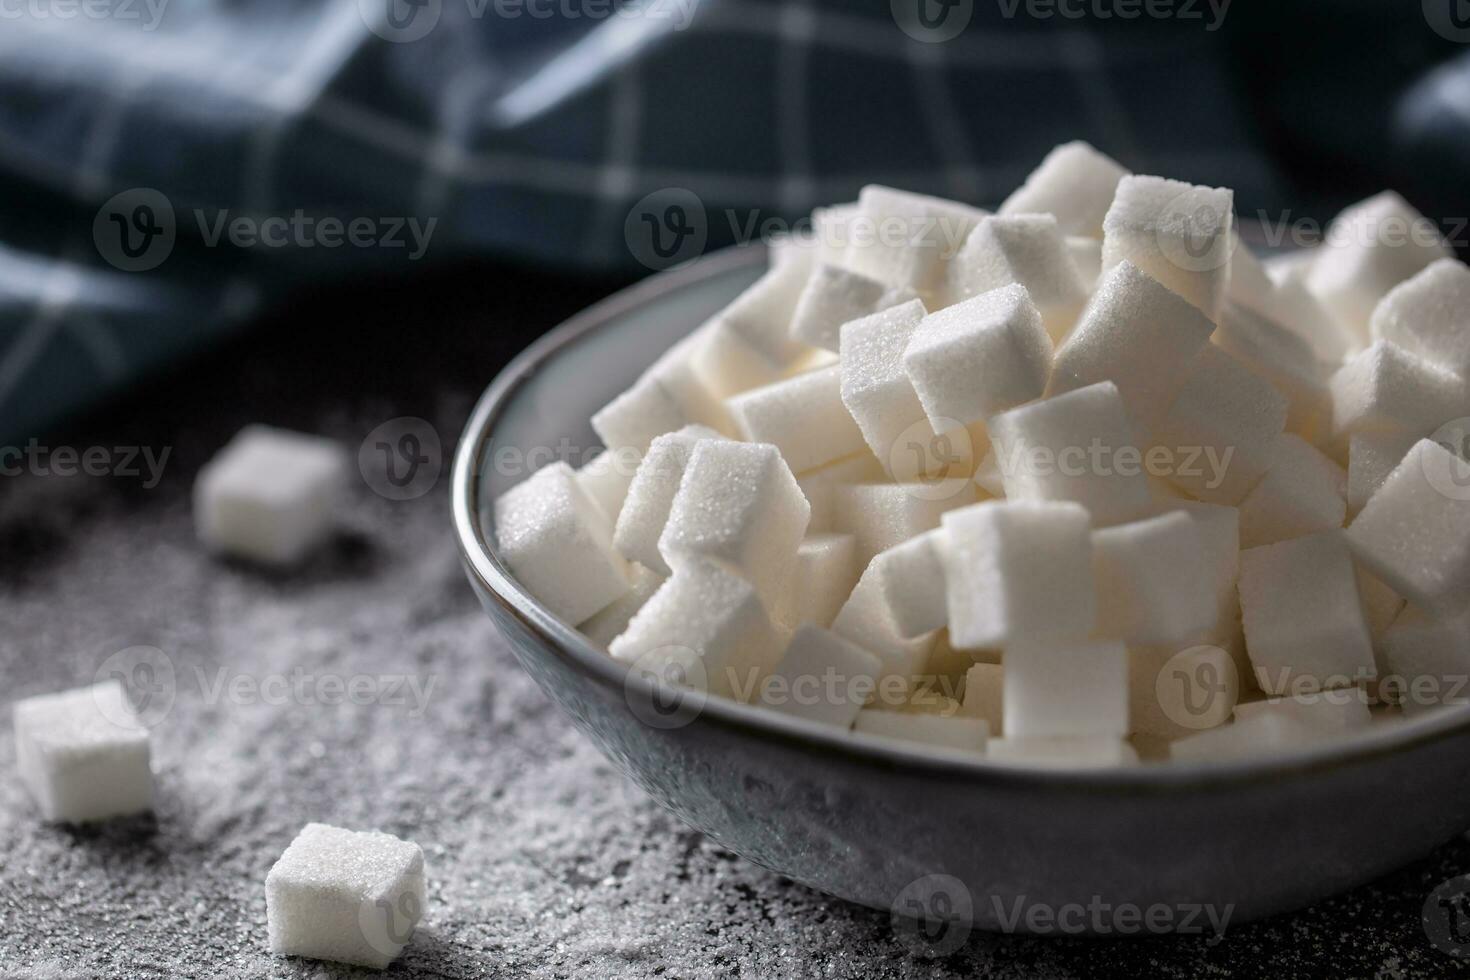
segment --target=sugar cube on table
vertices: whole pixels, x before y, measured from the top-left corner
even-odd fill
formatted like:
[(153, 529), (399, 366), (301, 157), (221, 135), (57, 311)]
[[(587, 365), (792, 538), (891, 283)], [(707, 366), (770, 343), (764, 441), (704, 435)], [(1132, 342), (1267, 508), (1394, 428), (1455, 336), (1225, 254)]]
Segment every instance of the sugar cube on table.
[(959, 716), (947, 716), (890, 710), (880, 707), (868, 707), (859, 712), (853, 727), (853, 733), (967, 752), (984, 753), (990, 732), (988, 724), (983, 720)]
[(1292, 695), (1367, 682), (1377, 675), (1371, 640), (1362, 611), (1353, 560), (1342, 531), (1334, 530), (1242, 551), (1239, 587), (1246, 643), (1257, 683), (1267, 694)]
[(834, 364), (743, 393), (730, 399), (727, 404), (743, 438), (750, 441), (771, 443), (777, 447), (794, 473), (806, 471), (867, 449), (863, 434), (844, 404), (841, 395), (842, 367)]
[(1178, 643), (1206, 632), (1217, 617), (1214, 570), (1207, 559), (1203, 538), (1196, 522), (1181, 510), (1092, 532), (1092, 549), (1097, 591), (1097, 635), (1142, 645)]
[(1417, 436), (1391, 432), (1387, 433), (1360, 433), (1352, 435), (1349, 442), (1348, 487), (1348, 513), (1353, 516), (1357, 515), (1419, 440)]
[(1048, 213), (1056, 218), (1064, 234), (1102, 239), (1104, 219), (1115, 195), (1119, 181), (1129, 172), (1115, 161), (1084, 141), (1073, 141), (1056, 146), (1017, 189), (1002, 203), (998, 213), (1005, 215), (1036, 213)]
[(577, 483), (584, 493), (596, 503), (611, 526), (615, 525), (638, 467), (642, 459), (642, 453), (632, 449), (619, 449), (600, 452), (576, 471)]
[(1383, 642), (1388, 675), (1380, 691), (1399, 703), (1405, 715), (1412, 717), (1446, 704), (1464, 705), (1470, 702), (1470, 604), (1457, 616), (1434, 617), (1415, 607), (1408, 606), (1384, 635)]
[(1441, 425), (1470, 412), (1470, 391), (1464, 379), (1388, 341), (1377, 341), (1343, 365), (1333, 376), (1330, 383), (1333, 405), (1333, 429), (1341, 445), (1346, 446), (1351, 434), (1392, 433), (1421, 437), (1429, 436)]
[(906, 638), (917, 637), (945, 627), (948, 621), (944, 568), (940, 555), (944, 535), (942, 529), (935, 529), (916, 536), (877, 555), (873, 560), (880, 582), (883, 595), (892, 612), (893, 621), (899, 635)]
[(1241, 546), (1248, 549), (1343, 526), (1347, 505), (1341, 488), (1345, 486), (1346, 475), (1338, 465), (1315, 448), (1295, 435), (1283, 434), (1274, 447), (1272, 464), (1267, 473), (1240, 505)]
[(574, 471), (562, 461), (543, 467), (526, 480), (502, 494), (494, 503), (495, 531), (500, 554), (516, 579), (555, 615), (570, 623), (581, 623), (629, 591), (627, 563), (613, 548), (611, 527), (601, 509), (581, 490)]
[(855, 538), (849, 534), (822, 533), (810, 535), (803, 540), (798, 550), (796, 570), (792, 578), (788, 614), (790, 623), (808, 623), (825, 627), (830, 625), (855, 586), (862, 568), (857, 561)]
[(1221, 725), (1229, 721), (1238, 703), (1242, 678), (1230, 652), (1219, 646), (1208, 644), (1172, 645), (1129, 648), (1129, 712), (1131, 731), (1138, 735), (1168, 738), (1178, 738)]
[(827, 629), (806, 624), (796, 631), (779, 663), (763, 682), (760, 700), (763, 705), (779, 712), (846, 729), (850, 727), (876, 691), (881, 662), (876, 656)]
[(1340, 734), (1367, 727), (1370, 722), (1369, 700), (1362, 688), (1350, 687), (1283, 698), (1271, 698), (1239, 704), (1235, 709), (1235, 717), (1240, 721), (1263, 715), (1285, 714), (1304, 726), (1326, 734)]
[(1040, 397), (1045, 389), (1052, 363), (1052, 342), (1024, 286), (1014, 284), (972, 297), (925, 317), (912, 334), (902, 357), (903, 367), (936, 433), (982, 421), (995, 414)]
[(909, 443), (920, 443), (924, 449), (935, 434), (916, 391), (904, 368), (903, 355), (913, 335), (926, 313), (923, 303), (915, 300), (842, 326), (840, 398), (860, 428), (869, 448), (891, 474), (908, 475)]
[(1072, 260), (1085, 289), (1091, 292), (1102, 277), (1102, 242), (1100, 238), (1069, 236), (1065, 240), (1067, 253)]
[(882, 667), (879, 676), (880, 682), (903, 692), (909, 691), (926, 678), (929, 671), (930, 659), (936, 644), (936, 636), (933, 632), (909, 639), (900, 635), (882, 588), (882, 569), (876, 562), (869, 564), (831, 625), (833, 631), (879, 657)]
[(718, 433), (704, 426), (692, 425), (655, 437), (644, 455), (631, 482), (613, 530), (612, 544), (623, 557), (640, 563), (665, 578), (671, 570), (659, 551), (658, 542), (667, 521), (672, 504), (695, 446), (705, 439), (724, 439)]
[(1169, 744), (1170, 758), (1178, 761), (1205, 762), (1225, 762), (1249, 757), (1283, 753), (1310, 743), (1320, 737), (1320, 732), (1305, 725), (1287, 713), (1261, 713), (1256, 716), (1222, 725), (1190, 736), (1177, 739)]
[(860, 452), (820, 467), (797, 474), (798, 484), (812, 509), (808, 532), (812, 534), (830, 532), (835, 528), (836, 506), (836, 489), (847, 485), (884, 482), (888, 478), (884, 467), (866, 446)]
[(1159, 424), (1184, 381), (1191, 362), (1208, 343), (1216, 326), (1202, 312), (1125, 259), (1107, 272), (1076, 327), (1058, 352), (1046, 394), (1050, 397), (1106, 381), (1114, 383), (1139, 434), (1147, 435)]
[(1153, 447), (1172, 455), (1167, 480), (1204, 502), (1238, 505), (1266, 473), (1274, 458), (1274, 445), (1284, 429), (1288, 413), (1288, 401), (1273, 385), (1220, 349), (1212, 346), (1203, 349), (1152, 439)]
[(803, 289), (793, 315), (790, 328), (793, 338), (801, 343), (834, 352), (839, 351), (840, 329), (842, 324), (918, 298), (908, 287), (894, 286), (838, 266), (822, 264), (816, 268)]
[(703, 440), (694, 445), (657, 546), (671, 568), (707, 561), (719, 561), (748, 578), (771, 605), (786, 586), (809, 521), (810, 507), (775, 445)]
[(1108, 380), (1005, 412), (991, 419), (988, 426), (1009, 501), (1070, 501), (1083, 505), (1099, 526), (1125, 522), (1145, 515), (1152, 500), (1138, 435), (1128, 417), (1125, 405), (1117, 386)]
[(110, 681), (61, 693), (29, 697), (14, 703), (13, 716), (18, 775), (47, 821), (84, 822), (144, 812), (152, 809), (153, 795), (148, 732), (138, 718), (121, 683)]
[(987, 744), (987, 758), (1002, 763), (1052, 769), (1093, 769), (1135, 765), (1140, 761), (1137, 751), (1122, 738), (1085, 736), (1031, 737), (991, 738)]
[(1039, 313), (1044, 328), (1054, 342), (1059, 343), (1068, 335), (1087, 301), (1088, 290), (1070, 255), (1055, 218), (1043, 213), (984, 218), (971, 233), (949, 269), (949, 302), (958, 302), (1014, 284), (1022, 285)]
[(1004, 710), (1004, 698), (1003, 691), (1004, 677), (1002, 664), (975, 663), (966, 670), (962, 711), (968, 717), (974, 717), (987, 721), (992, 732), (1003, 732)]
[(860, 484), (840, 486), (835, 489), (835, 528), (855, 536), (857, 557), (863, 568), (876, 556), (938, 526), (944, 513), (976, 502), (974, 486), (966, 480), (949, 484)]
[(1228, 302), (1222, 311), (1213, 342), (1243, 365), (1269, 382), (1288, 400), (1287, 431), (1310, 438), (1317, 437), (1321, 428), (1330, 426), (1332, 403), (1328, 384), (1330, 375), (1309, 344), (1294, 332), (1265, 316)]
[(664, 681), (677, 683), (713, 694), (747, 700), (757, 692), (761, 681), (778, 660), (785, 647), (785, 635), (772, 621), (755, 587), (744, 578), (715, 564), (695, 564), (677, 569), (631, 619), (626, 630), (612, 641), (608, 650), (614, 658)]
[(594, 643), (604, 648), (625, 631), (633, 616), (641, 609), (664, 582), (664, 577), (635, 562), (629, 565), (629, 591), (606, 607), (578, 626), (578, 630)]
[(1004, 736), (1009, 737), (1103, 736), (1124, 737), (1128, 732), (1128, 653), (1122, 643), (1090, 642), (1084, 639), (1043, 641), (1027, 638), (1006, 647), (1004, 667)]
[(426, 899), (425, 861), (420, 846), (385, 833), (352, 831), (317, 823), (307, 824), (269, 871), (265, 884), (269, 946), (274, 953), (383, 969), (399, 956), (423, 915)]
[(940, 552), (945, 577), (950, 641), (958, 649), (1000, 649), (1022, 641), (1087, 636), (1097, 623), (1097, 596), (1092, 570), (1091, 524), (1086, 510), (1077, 504), (1025, 501), (985, 502), (944, 514), (942, 525), (947, 540)]
[(199, 473), (193, 489), (194, 524), (199, 539), (209, 550), (269, 565), (282, 566), (297, 563), (329, 535), (335, 508), (346, 481), (346, 458), (340, 447), (328, 439), (253, 424), (242, 429)]
[(1371, 316), (1379, 301), (1393, 288), (1438, 260), (1451, 257), (1436, 227), (1395, 192), (1386, 191), (1341, 211), (1328, 228), (1322, 248), (1317, 249), (1304, 283), (1340, 324), (1352, 331), (1361, 342), (1368, 339)]
[(860, 212), (848, 226), (849, 242), (844, 261), (847, 268), (893, 286), (908, 287), (928, 304), (939, 305), (945, 285), (945, 275), (949, 264), (986, 212), (963, 204), (877, 185), (863, 187), (859, 197)]
[(1121, 179), (1104, 221), (1103, 256), (1104, 273), (1126, 259), (1214, 319), (1228, 289), (1231, 254), (1234, 244), (1233, 192), (1224, 188), (1211, 188), (1153, 176), (1128, 176)]
[(1470, 378), (1470, 268), (1455, 258), (1439, 259), (1411, 278), (1394, 287), (1376, 306), (1370, 321), (1372, 339), (1390, 341), (1464, 378)]
[(1470, 500), (1470, 465), (1437, 443), (1426, 439), (1416, 444), (1354, 520), (1345, 535), (1354, 553), (1366, 568), (1405, 598), (1438, 615), (1456, 615), (1470, 602)]

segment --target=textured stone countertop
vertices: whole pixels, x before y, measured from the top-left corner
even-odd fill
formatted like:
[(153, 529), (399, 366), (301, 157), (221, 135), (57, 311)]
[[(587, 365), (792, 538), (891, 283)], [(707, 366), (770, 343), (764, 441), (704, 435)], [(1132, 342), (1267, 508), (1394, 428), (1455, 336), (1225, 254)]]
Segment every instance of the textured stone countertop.
[[(390, 831), (423, 844), (431, 870), (426, 921), (390, 975), (413, 977), (1033, 977), (1432, 976), (1464, 968), (1431, 945), (1419, 920), (1426, 897), (1443, 880), (1470, 871), (1470, 844), (1464, 839), (1383, 880), (1301, 913), (1231, 929), (1223, 939), (1044, 940), (976, 934), (962, 950), (935, 961), (912, 955), (882, 914), (833, 900), (748, 863), (681, 825), (619, 776), (520, 671), (463, 581), (449, 526), (445, 472), (434, 491), (411, 501), (391, 502), (358, 481), (332, 546), (294, 574), (268, 574), (208, 558), (193, 543), (188, 491), (196, 468), (243, 423), (262, 421), (328, 434), (353, 451), (379, 422), (406, 414), (430, 420), (450, 451), (475, 396), (527, 339), (611, 287), (567, 284), (528, 271), (475, 267), (383, 288), (323, 291), (270, 318), (252, 333), (43, 440), (47, 446), (169, 447), (163, 479), (149, 489), (139, 477), (0, 477), (0, 703), (90, 681), (113, 654), (140, 645), (162, 650), (175, 671), (167, 710), (154, 729), (157, 814), (79, 829), (41, 825), (15, 778), (0, 779), (0, 977), (341, 977), (357, 972), (267, 953), (263, 876), (298, 829), (309, 820)], [(391, 677), (370, 703), (327, 705), (271, 694), (268, 678)], [(7, 718), (0, 730), (0, 767), (14, 775), (14, 742)]]

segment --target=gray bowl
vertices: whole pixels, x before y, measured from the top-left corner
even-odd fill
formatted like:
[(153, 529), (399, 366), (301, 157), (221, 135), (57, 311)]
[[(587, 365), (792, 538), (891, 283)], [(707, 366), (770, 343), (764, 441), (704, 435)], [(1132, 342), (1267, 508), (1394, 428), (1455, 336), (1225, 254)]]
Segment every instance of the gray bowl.
[(969, 927), (1034, 932), (1126, 932), (1121, 914), (1079, 915), (1080, 908), (1162, 910), (1142, 931), (1184, 931), (1208, 923), (1201, 909), (1235, 923), (1299, 907), (1378, 876), (1425, 854), (1470, 827), (1470, 710), (1450, 709), (1288, 755), (1230, 763), (1157, 765), (1102, 771), (1042, 771), (959, 756), (938, 756), (718, 699), (654, 687), (624, 669), (547, 610), (512, 578), (493, 546), (492, 501), (534, 468), (558, 456), (578, 464), (598, 445), (587, 420), (666, 349), (737, 295), (764, 268), (763, 250), (750, 248), (722, 252), (648, 280), (595, 306), (532, 344), (495, 379), (471, 416), (456, 455), (452, 483), (454, 522), (469, 581), (533, 679), (625, 774), (686, 822), (746, 859), (829, 894), (905, 916), (959, 923), (965, 929), (914, 934), (933, 943), (948, 941)]

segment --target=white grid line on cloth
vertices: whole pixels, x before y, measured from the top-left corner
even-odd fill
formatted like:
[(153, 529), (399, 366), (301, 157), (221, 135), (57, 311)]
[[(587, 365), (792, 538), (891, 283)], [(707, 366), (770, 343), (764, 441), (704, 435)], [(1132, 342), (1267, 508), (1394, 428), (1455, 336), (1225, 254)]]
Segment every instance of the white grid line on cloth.
[(460, 183), (472, 123), (480, 106), (482, 94), (496, 82), (496, 73), (487, 66), (475, 63), (468, 70), (450, 78), (445, 87), (445, 98), (439, 103), (438, 130), (429, 150), (422, 158), (424, 163), (415, 197), (414, 212), (422, 217), (439, 216), (449, 198), (450, 185)]
[(583, 247), (584, 254), (595, 257), (601, 245), (613, 241), (620, 210), (630, 203), (639, 140), (642, 127), (643, 90), (642, 75), (636, 62), (628, 62), (614, 77), (610, 93), (611, 103), (607, 127), (606, 156), (598, 177), (598, 203), (589, 222)]
[(62, 250), (63, 259), (53, 266), (41, 288), (36, 308), (10, 348), (0, 360), (0, 406), (5, 403), (26, 371), (45, 348), (52, 335), (61, 327), (64, 318), (79, 295), (81, 278), (70, 261), (63, 260), (74, 250), (68, 247)]
[(76, 165), (75, 193), (83, 199), (100, 198), (113, 182), (113, 176), (106, 164), (123, 131), (123, 124), (132, 108), (134, 97), (144, 89), (145, 84), (152, 76), (137, 70), (127, 62), (118, 62), (122, 75), (107, 93), (105, 104), (96, 114)]
[(983, 202), (988, 189), (984, 170), (976, 164), (969, 136), (965, 130), (946, 84), (943, 71), (946, 55), (943, 45), (912, 40), (909, 49), (920, 113), (928, 128), (936, 157), (944, 162), (947, 192), (951, 197), (974, 204)]
[(807, 88), (810, 45), (816, 28), (815, 17), (808, 0), (793, 0), (781, 8), (778, 26), (779, 39), (776, 55), (776, 94), (777, 134), (780, 162), (780, 180), (778, 184), (778, 205), (783, 211), (792, 212), (812, 204), (811, 156), (809, 137)]

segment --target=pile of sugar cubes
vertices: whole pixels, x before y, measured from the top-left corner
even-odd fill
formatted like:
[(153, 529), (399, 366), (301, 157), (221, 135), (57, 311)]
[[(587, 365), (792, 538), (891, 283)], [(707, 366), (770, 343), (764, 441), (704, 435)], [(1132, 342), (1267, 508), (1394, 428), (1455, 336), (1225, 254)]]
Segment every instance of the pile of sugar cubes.
[(591, 418), (607, 450), (578, 471), (561, 462), (540, 469), (495, 502), (498, 551), (521, 584), (553, 612), (633, 668), (846, 731), (1036, 766), (1113, 766), (1173, 758), (1212, 760), (1288, 749), (1470, 697), (1470, 466), (1461, 456), (1470, 440), (1470, 273), (1412, 207), (1390, 191), (1344, 210), (1316, 249), (1260, 260), (1239, 240), (1232, 191), (1133, 174), (1083, 142), (1058, 146), (996, 212), (880, 186), (812, 215), (812, 232), (773, 243), (769, 271)]

